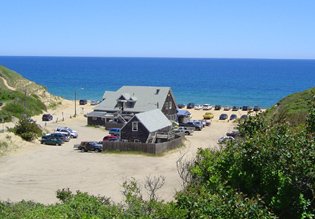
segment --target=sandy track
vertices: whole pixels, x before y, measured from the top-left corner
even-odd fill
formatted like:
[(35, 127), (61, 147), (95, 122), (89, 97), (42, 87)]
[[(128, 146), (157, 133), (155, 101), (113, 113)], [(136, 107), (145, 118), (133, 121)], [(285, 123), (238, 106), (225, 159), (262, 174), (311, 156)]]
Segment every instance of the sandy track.
[[(193, 136), (188, 136), (184, 147), (170, 152), (163, 156), (156, 157), (141, 155), (120, 154), (108, 153), (82, 153), (73, 149), (73, 145), (83, 140), (100, 140), (106, 133), (104, 129), (85, 126), (86, 120), (82, 113), (91, 110), (90, 106), (82, 109), (77, 118), (70, 119), (73, 109), (73, 104), (71, 101), (64, 103), (63, 108), (53, 111), (55, 118), (59, 116), (59, 122), (50, 122), (46, 124), (46, 129), (51, 130), (57, 126), (66, 125), (73, 128), (79, 132), (79, 139), (73, 139), (62, 146), (48, 146), (35, 143), (0, 158), (0, 199), (4, 200), (19, 201), (23, 199), (46, 203), (53, 203), (57, 201), (56, 196), (56, 190), (63, 188), (69, 188), (74, 191), (79, 190), (94, 194), (98, 194), (110, 197), (117, 202), (122, 200), (122, 182), (133, 177), (142, 184), (147, 176), (154, 176), (161, 175), (166, 177), (166, 181), (164, 187), (160, 190), (158, 195), (165, 200), (171, 200), (176, 191), (181, 189), (181, 182), (176, 169), (176, 162), (184, 153), (187, 159), (194, 157), (198, 147), (217, 147), (217, 139), (232, 129), (233, 125), (231, 122), (221, 121), (215, 119), (210, 127), (206, 127), (203, 131), (199, 131), (194, 132)], [(201, 118), (203, 111), (193, 111), (194, 118)], [(62, 117), (61, 112), (65, 118), (64, 122), (60, 122)], [(40, 122), (41, 125), (45, 126), (44, 122)], [(217, 117), (220, 112), (215, 112)]]
[(14, 91), (17, 90), (13, 87), (12, 87), (8, 84), (6, 79), (2, 77), (0, 77), (0, 79), (2, 79), (5, 86), (10, 90)]

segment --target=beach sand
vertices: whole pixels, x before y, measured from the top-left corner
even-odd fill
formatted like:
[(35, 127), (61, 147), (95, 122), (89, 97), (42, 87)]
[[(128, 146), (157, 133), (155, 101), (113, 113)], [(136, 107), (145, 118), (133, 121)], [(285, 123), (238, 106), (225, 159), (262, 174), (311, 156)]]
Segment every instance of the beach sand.
[[(185, 146), (168, 152), (161, 156), (153, 156), (123, 153), (96, 153), (92, 152), (82, 153), (73, 149), (74, 145), (86, 140), (101, 140), (108, 132), (102, 128), (88, 127), (84, 114), (92, 111), (93, 107), (89, 105), (79, 106), (77, 103), (77, 117), (74, 118), (74, 101), (63, 100), (62, 105), (54, 110), (48, 110), (54, 117), (53, 121), (42, 123), (40, 115), (33, 118), (49, 132), (60, 126), (66, 126), (78, 131), (79, 137), (68, 142), (61, 146), (55, 146), (41, 145), (39, 141), (32, 143), (25, 142), (18, 137), (6, 132), (0, 134), (0, 141), (10, 139), (11, 145), (16, 145), (12, 151), (0, 157), (0, 199), (13, 201), (30, 200), (47, 204), (57, 202), (56, 191), (63, 188), (69, 188), (73, 191), (78, 190), (92, 194), (109, 197), (116, 202), (123, 201), (122, 190), (123, 182), (133, 177), (141, 184), (144, 194), (143, 184), (147, 176), (162, 176), (166, 177), (165, 184), (158, 193), (159, 197), (165, 200), (172, 200), (175, 193), (182, 189), (181, 180), (177, 172), (176, 161), (182, 157), (187, 160), (194, 159), (198, 148), (218, 148), (217, 140), (233, 129), (236, 124), (230, 121), (219, 121), (218, 117), (224, 110), (216, 111), (210, 110), (214, 115), (211, 126), (205, 128), (201, 131), (195, 131), (192, 136), (186, 136)], [(205, 111), (190, 110), (193, 119), (201, 119)], [(237, 115), (247, 114), (247, 112), (237, 111)], [(228, 111), (229, 115), (236, 112)]]

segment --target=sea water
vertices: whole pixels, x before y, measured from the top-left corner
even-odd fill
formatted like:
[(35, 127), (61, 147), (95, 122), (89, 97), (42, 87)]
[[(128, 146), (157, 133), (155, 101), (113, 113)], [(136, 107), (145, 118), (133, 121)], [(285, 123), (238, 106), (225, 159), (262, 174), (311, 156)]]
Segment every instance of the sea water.
[(100, 100), (105, 90), (116, 90), (122, 86), (127, 85), (152, 86), (166, 86), (171, 87), (178, 103), (185, 103), (192, 102), (200, 104), (204, 103), (237, 106), (248, 105), (253, 106), (270, 107), (286, 95), (307, 89), (315, 86), (315, 60), (279, 60), (257, 59), (207, 59), (179, 58), (106, 58), (84, 57), (0, 57), (0, 64), (14, 70), (30, 80), (40, 84), (46, 86), (51, 93), (69, 99), (74, 99), (75, 91), (78, 99)]

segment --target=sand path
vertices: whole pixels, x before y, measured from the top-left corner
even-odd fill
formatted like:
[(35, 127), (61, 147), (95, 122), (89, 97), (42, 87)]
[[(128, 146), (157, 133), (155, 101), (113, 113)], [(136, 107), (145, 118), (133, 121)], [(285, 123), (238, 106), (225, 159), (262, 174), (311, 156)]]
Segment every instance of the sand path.
[(8, 84), (6, 79), (0, 76), (0, 80), (1, 78), (3, 82), (6, 87), (10, 90), (14, 91), (17, 90), (13, 87), (12, 87)]
[[(233, 128), (233, 124), (230, 122), (217, 120), (217, 115), (222, 112), (214, 112), (216, 116), (210, 127), (206, 127), (203, 131), (196, 131), (192, 136), (188, 136), (184, 147), (169, 152), (163, 156), (153, 157), (153, 156), (107, 153), (82, 153), (73, 149), (73, 145), (83, 140), (100, 140), (106, 133), (105, 129), (89, 127), (86, 126), (86, 119), (83, 115), (84, 111), (87, 112), (92, 109), (89, 105), (79, 109), (79, 115), (75, 118), (70, 119), (70, 115), (73, 114), (73, 102), (67, 101), (63, 103), (63, 108), (52, 111), (54, 115), (54, 121), (48, 123), (38, 122), (49, 130), (51, 130), (58, 126), (66, 125), (78, 131), (79, 135), (79, 139), (73, 139), (62, 146), (48, 146), (37, 143), (27, 144), (16, 152), (0, 157), (0, 199), (4, 200), (19, 201), (23, 199), (28, 200), (32, 200), (43, 203), (53, 203), (57, 201), (56, 196), (56, 190), (63, 188), (69, 188), (74, 191), (79, 190), (91, 193), (96, 195), (98, 194), (110, 197), (117, 202), (122, 201), (122, 182), (133, 177), (143, 185), (146, 176), (154, 176), (161, 175), (166, 177), (166, 181), (164, 187), (157, 193), (160, 197), (166, 200), (171, 200), (176, 192), (181, 189), (181, 181), (177, 173), (176, 161), (185, 154), (185, 159), (189, 159), (194, 158), (198, 147), (206, 148), (213, 147), (217, 147), (217, 139)], [(196, 111), (192, 110), (194, 118), (201, 118), (203, 111)], [(55, 120), (58, 116), (58, 124)], [(62, 121), (62, 117), (66, 118)]]

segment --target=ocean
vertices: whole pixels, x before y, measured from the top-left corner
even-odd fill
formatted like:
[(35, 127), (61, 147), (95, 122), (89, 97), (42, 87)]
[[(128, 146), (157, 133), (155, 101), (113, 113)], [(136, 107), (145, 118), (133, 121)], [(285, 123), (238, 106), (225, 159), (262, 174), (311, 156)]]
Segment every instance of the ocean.
[(124, 85), (161, 86), (167, 86), (171, 87), (178, 103), (187, 103), (192, 102), (200, 104), (204, 103), (237, 106), (248, 105), (253, 106), (270, 107), (289, 94), (307, 89), (315, 86), (315, 60), (280, 60), (258, 59), (222, 59), (166, 58), (103, 58), (81, 57), (0, 57), (0, 64), (14, 70), (30, 80), (47, 87), (49, 92), (67, 99), (74, 99), (75, 90), (79, 99), (100, 100), (105, 90), (116, 90)]

